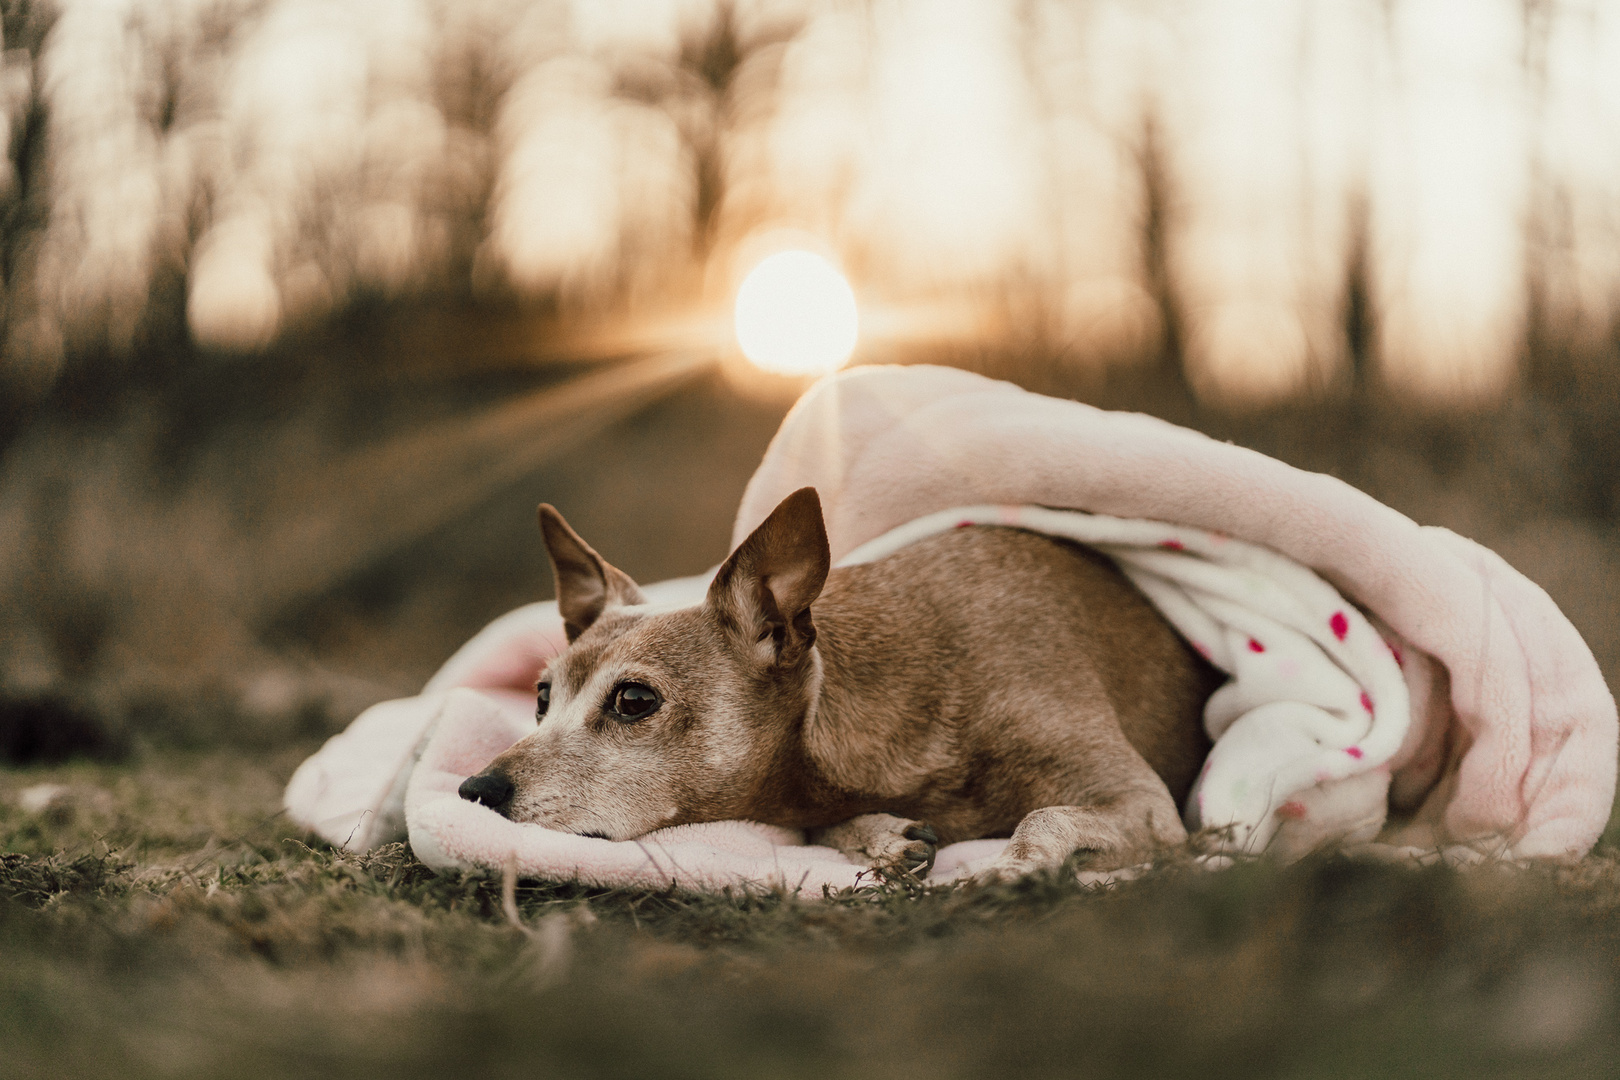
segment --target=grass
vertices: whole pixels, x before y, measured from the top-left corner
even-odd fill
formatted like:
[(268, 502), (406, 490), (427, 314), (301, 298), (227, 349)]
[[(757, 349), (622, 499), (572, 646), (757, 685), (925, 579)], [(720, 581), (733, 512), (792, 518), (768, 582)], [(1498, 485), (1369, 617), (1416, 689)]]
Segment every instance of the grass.
[[(504, 914), (499, 880), (431, 874), (401, 844), (353, 857), (303, 837), (277, 813), (281, 783), (313, 743), (273, 753), (142, 751), (123, 764), (82, 762), (0, 771), (0, 1076), (416, 1076), (703, 1077), (1242, 1076), (1585, 1076), (1611, 1073), (1620, 1038), (1620, 854), (1610, 844), (1572, 868), (1419, 868), (1325, 856), (1285, 868), (1261, 862), (1213, 874), (1174, 864), (1106, 891), (1054, 877), (986, 891), (874, 891), (809, 902), (776, 895), (696, 897), (521, 883), (514, 897), (520, 927)], [(67, 788), (51, 806), (26, 811), (21, 793), (44, 782)]]
[[(208, 692), (189, 638), (141, 610), (130, 636), (108, 636), (109, 687), (170, 655), (185, 671), (146, 713), (113, 694), (104, 715), (129, 717), (127, 758), (0, 770), (0, 1078), (116, 1075), (122, 1078), (439, 1076), (851, 1078), (1064, 1077), (1580, 1077), (1620, 1074), (1620, 829), (1578, 867), (1405, 867), (1327, 855), (1286, 867), (1260, 861), (1213, 874), (1175, 863), (1108, 890), (1058, 876), (978, 891), (884, 889), (813, 901), (776, 895), (690, 896), (521, 883), (507, 915), (499, 880), (431, 874), (399, 844), (359, 858), (303, 836), (278, 813), (281, 787), (325, 723), (346, 720), (355, 708), (297, 706), (281, 719), (243, 712)], [(487, 616), (530, 598), (535, 501), (558, 500), (590, 535), (606, 535), (649, 580), (718, 558), (726, 515), (776, 421), (771, 409), (711, 385), (606, 433), (508, 498), (286, 621), (286, 638), (342, 671), (398, 670), (409, 686)], [(1427, 419), (1351, 401), (1201, 423), (1210, 433), (1340, 477), (1428, 523), (1447, 525), (1497, 548), (1553, 595), (1590, 643), (1612, 687), (1620, 670), (1620, 556), (1611, 375), (1554, 411), (1553, 435), (1537, 434), (1549, 409), (1516, 406), (1470, 419)], [(29, 610), (45, 616), (97, 611), (111, 601), (70, 590)], [(114, 549), (158, 550), (153, 566), (181, 565), (124, 519)], [(37, 546), (47, 570), (72, 537), (44, 532)], [(698, 522), (684, 539), (668, 534), (669, 518)], [(45, 783), (64, 789), (48, 806), (36, 797)], [(33, 726), (55, 732), (68, 712)]]

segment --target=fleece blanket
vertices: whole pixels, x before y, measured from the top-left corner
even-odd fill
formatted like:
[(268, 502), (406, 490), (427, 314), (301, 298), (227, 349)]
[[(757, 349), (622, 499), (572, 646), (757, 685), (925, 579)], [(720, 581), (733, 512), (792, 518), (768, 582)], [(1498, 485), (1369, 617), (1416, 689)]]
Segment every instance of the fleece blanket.
[[(1129, 544), (1148, 560), (1194, 567), (1219, 545), (1287, 558), (1330, 590), (1305, 603), (1301, 622), (1273, 618), (1340, 669), (1344, 678), (1328, 693), (1294, 701), (1310, 722), (1283, 722), (1246, 688), (1211, 701), (1210, 722), (1218, 743), (1188, 816), (1193, 824), (1226, 825), (1236, 846), (1295, 854), (1328, 840), (1370, 835), (1410, 850), (1454, 850), (1513, 858), (1576, 858), (1591, 847), (1607, 818), (1615, 780), (1616, 708), (1586, 645), (1545, 594), (1490, 552), (1443, 530), (1421, 527), (1344, 484), (1146, 417), (1102, 412), (947, 368), (860, 368), (819, 383), (790, 413), (744, 496), (734, 535), (739, 541), (791, 490), (811, 484), (821, 491), (835, 558), (906, 524), (964, 504), (1077, 508), (1141, 529), (1171, 529), (1152, 544)], [(361, 850), (408, 832), (419, 857), (438, 866), (509, 866), (540, 876), (702, 889), (753, 881), (815, 889), (858, 883), (861, 869), (778, 830), (740, 823), (687, 827), (621, 844), (518, 826), (452, 796), (456, 784), (532, 726), (528, 691), (541, 665), (564, 643), (554, 604), (530, 605), (495, 622), (452, 657), (419, 697), (376, 706), (304, 764), (288, 786), (290, 816), (335, 842)], [(1278, 677), (1298, 642), (1279, 647), (1242, 627), (1251, 613), (1185, 632), (1228, 671), (1259, 661), (1276, 666), (1249, 686)], [(993, 857), (999, 841), (974, 841), (942, 851), (933, 874), (948, 878)], [(1205, 568), (1159, 575), (1189, 596), (1221, 599)], [(703, 577), (648, 589), (659, 603), (702, 598)], [(1171, 618), (1176, 598), (1153, 594), (1150, 565), (1136, 568), (1112, 551)], [(1410, 707), (1402, 709), (1396, 681), (1376, 671), (1381, 648), (1398, 667)], [(1333, 589), (1349, 600), (1320, 617)], [(1170, 560), (1173, 542), (1196, 558)]]

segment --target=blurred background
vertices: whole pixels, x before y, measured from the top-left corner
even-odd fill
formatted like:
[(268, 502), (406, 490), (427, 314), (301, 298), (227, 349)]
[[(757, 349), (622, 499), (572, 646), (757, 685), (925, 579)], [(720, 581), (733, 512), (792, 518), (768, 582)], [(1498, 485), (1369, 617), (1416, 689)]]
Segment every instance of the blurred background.
[(19, 761), (153, 744), (270, 743), (336, 730), (368, 702), (409, 693), (488, 618), (551, 592), (533, 506), (551, 500), (610, 559), (644, 582), (703, 569), (722, 558), (740, 490), (807, 375), (768, 374), (743, 357), (730, 331), (733, 295), (755, 262), (788, 246), (811, 249), (842, 269), (860, 306), (852, 363), (948, 363), (1105, 406), (1145, 410), (1348, 480), (1424, 523), (1446, 525), (1496, 548), (1564, 605), (1615, 685), (1620, 675), (1620, 7), (1600, 0), (573, 0), (0, 0), (0, 758)]

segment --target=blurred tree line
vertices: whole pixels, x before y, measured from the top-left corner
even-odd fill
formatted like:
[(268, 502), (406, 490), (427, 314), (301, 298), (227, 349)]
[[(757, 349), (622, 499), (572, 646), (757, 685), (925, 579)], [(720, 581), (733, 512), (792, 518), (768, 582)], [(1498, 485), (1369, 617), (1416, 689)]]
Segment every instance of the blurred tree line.
[(555, 501), (620, 564), (648, 579), (699, 570), (722, 556), (731, 509), (793, 389), (742, 386), (716, 366), (659, 367), (661, 317), (721, 304), (750, 236), (784, 221), (828, 239), (872, 305), (944, 304), (976, 313), (965, 332), (868, 340), (855, 361), (953, 363), (1055, 394), (1154, 413), (1348, 480), (1424, 522), (1448, 525), (1497, 547), (1565, 604), (1612, 679), (1620, 672), (1620, 259), (1620, 17), (1580, 3), (1482, 4), (1447, 27), (1420, 1), (1234, 5), (1217, 15), (1169, 3), (668, 3), (616, 18), (606, 5), (500, 1), (375, 4), (264, 0), (0, 1), (0, 113), (6, 141), (0, 224), (0, 753), (20, 758), (146, 738), (263, 740), (327, 731), (373, 699), (408, 692), (478, 624), (550, 587), (533, 535), (532, 504)]

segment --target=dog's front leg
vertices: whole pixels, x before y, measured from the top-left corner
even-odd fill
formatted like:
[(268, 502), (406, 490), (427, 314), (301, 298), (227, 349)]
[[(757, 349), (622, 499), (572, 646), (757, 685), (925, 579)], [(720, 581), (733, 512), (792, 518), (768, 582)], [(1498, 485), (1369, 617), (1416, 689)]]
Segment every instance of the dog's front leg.
[(924, 823), (884, 813), (861, 815), (839, 824), (811, 831), (808, 838), (811, 843), (835, 848), (855, 861), (862, 862), (880, 871), (895, 871), (922, 876), (932, 868), (937, 853), (938, 837), (932, 828)]
[(981, 882), (1010, 881), (1040, 870), (1057, 869), (1073, 854), (1084, 851), (1092, 856), (1087, 868), (1107, 870), (1136, 864), (1152, 857), (1157, 851), (1184, 843), (1188, 837), (1172, 799), (1160, 784), (1160, 790), (1127, 793), (1102, 804), (1089, 806), (1049, 806), (1032, 811), (1020, 821), (1002, 855), (974, 877)]

